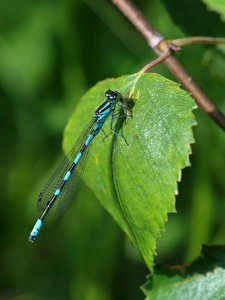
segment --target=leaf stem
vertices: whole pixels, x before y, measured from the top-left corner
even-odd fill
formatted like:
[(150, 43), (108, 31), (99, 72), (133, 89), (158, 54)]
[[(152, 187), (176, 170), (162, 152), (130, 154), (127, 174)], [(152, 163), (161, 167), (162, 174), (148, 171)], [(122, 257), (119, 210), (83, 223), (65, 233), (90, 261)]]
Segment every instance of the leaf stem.
[[(158, 55), (162, 57), (165, 55), (165, 59), (161, 60), (160, 62), (164, 61), (167, 66), (173, 74), (184, 87), (188, 91), (192, 93), (192, 96), (200, 107), (225, 131), (225, 116), (213, 103), (210, 99), (194, 80), (174, 55), (173, 52), (173, 48), (165, 39), (147, 20), (143, 15), (134, 5), (130, 0), (111, 0), (131, 22), (134, 26), (144, 37), (149, 45), (156, 53)], [(190, 38), (183, 42), (183, 44), (190, 44), (192, 39), (193, 43), (199, 42), (203, 42), (214, 43), (221, 42), (225, 39), (220, 39), (216, 41), (216, 39), (205, 37), (197, 37), (195, 38)], [(173, 47), (182, 45), (175, 42)], [(145, 66), (141, 71), (145, 68), (148, 69), (150, 68)], [(148, 67), (151, 63), (147, 65)]]

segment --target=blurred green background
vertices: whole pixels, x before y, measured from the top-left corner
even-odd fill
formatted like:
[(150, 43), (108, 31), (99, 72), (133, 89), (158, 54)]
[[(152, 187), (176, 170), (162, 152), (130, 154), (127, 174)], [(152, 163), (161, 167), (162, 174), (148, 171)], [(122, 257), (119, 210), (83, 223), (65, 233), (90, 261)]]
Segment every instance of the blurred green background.
[[(63, 130), (83, 93), (99, 81), (109, 77), (115, 77), (136, 72), (156, 57), (136, 30), (110, 2), (105, 0), (57, 0), (53, 1), (4, 0), (0, 1), (0, 67), (1, 175), (0, 218), (1, 230), (0, 299), (30, 300), (43, 299), (107, 299), (144, 299), (139, 287), (144, 281), (148, 271), (137, 251), (130, 243), (124, 234), (108, 213), (104, 211), (90, 189), (82, 182), (77, 196), (63, 219), (48, 218), (35, 244), (28, 243), (28, 236), (39, 214), (36, 210), (36, 199), (45, 182), (58, 164), (63, 155), (61, 149)], [(162, 240), (158, 242), (156, 261), (162, 261), (168, 264), (178, 264), (186, 262), (198, 256), (202, 243), (225, 243), (225, 133), (208, 118), (199, 108), (195, 113), (199, 125), (194, 128), (196, 143), (192, 147), (194, 153), (191, 157), (192, 167), (184, 169), (177, 199), (178, 214), (169, 215), (166, 227), (166, 233), (162, 233)], [(169, 39), (197, 35), (224, 36), (225, 26), (217, 14), (209, 11), (201, 1), (143, 1), (135, 2), (160, 33)], [(225, 113), (225, 46), (187, 46), (177, 55), (186, 68), (221, 110)], [(175, 80), (163, 64), (151, 70), (171, 79)], [(185, 10), (178, 6), (185, 2)]]

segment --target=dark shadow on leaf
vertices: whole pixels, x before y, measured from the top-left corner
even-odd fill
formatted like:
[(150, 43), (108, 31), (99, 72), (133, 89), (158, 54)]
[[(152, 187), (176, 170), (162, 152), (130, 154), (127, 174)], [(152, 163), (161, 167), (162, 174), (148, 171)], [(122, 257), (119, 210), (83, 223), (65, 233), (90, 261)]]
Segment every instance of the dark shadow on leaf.
[(131, 121), (132, 115), (132, 110), (135, 105), (135, 99), (130, 98), (126, 98), (124, 97), (121, 101), (123, 105), (127, 107), (127, 111), (126, 116), (124, 110), (125, 109), (120, 108), (119, 114), (117, 119), (114, 120), (115, 125), (113, 126), (113, 130), (121, 136), (115, 135), (117, 134), (112, 133), (113, 135), (110, 149), (110, 153), (109, 176), (109, 181), (111, 186), (111, 190), (113, 195), (113, 198), (117, 205), (120, 211), (123, 211), (123, 208), (121, 207), (119, 199), (121, 199), (120, 195), (118, 195), (120, 189), (117, 188), (117, 180), (114, 176), (115, 161), (114, 156), (116, 155), (116, 151), (117, 143), (119, 142), (126, 143), (128, 147), (129, 146), (127, 142), (126, 137), (123, 133), (123, 129), (126, 125), (127, 122)]

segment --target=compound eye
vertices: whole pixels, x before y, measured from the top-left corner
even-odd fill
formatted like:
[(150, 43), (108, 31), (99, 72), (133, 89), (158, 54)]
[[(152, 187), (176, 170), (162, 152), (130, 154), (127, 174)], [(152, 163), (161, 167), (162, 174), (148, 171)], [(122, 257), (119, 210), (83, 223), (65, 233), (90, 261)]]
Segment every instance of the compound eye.
[(112, 100), (116, 100), (119, 93), (120, 92), (109, 90), (105, 93), (105, 94), (107, 98)]
[(110, 97), (111, 96), (111, 92), (113, 91), (109, 90), (107, 91), (106, 91), (105, 95), (106, 97)]

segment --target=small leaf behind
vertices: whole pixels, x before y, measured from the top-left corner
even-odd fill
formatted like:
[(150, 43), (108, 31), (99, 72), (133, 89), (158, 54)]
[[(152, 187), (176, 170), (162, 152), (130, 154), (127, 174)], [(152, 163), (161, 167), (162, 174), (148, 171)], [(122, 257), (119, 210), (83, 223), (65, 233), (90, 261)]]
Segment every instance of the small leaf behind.
[(187, 300), (192, 299), (205, 299), (209, 300), (220, 299), (225, 299), (225, 246), (209, 246), (203, 245), (201, 256), (195, 259), (192, 263), (185, 266), (174, 266), (168, 267), (161, 265), (157, 265), (155, 269), (155, 274), (150, 274), (147, 278), (147, 282), (143, 285), (142, 289), (147, 297), (146, 300), (157, 300), (172, 299), (176, 300), (181, 299)]
[(218, 0), (203, 0), (204, 3), (208, 6), (209, 10), (214, 11), (221, 15), (222, 20), (224, 21), (225, 19), (225, 5), (224, 1)]

